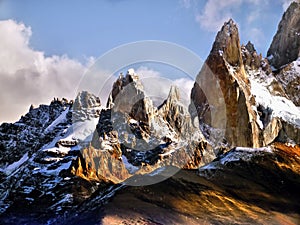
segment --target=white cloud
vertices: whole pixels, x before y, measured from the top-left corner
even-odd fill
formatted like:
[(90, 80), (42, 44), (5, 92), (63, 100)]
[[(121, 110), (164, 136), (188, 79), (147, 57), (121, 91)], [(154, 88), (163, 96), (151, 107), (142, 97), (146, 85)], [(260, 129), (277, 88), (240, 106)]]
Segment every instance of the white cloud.
[(148, 77), (148, 78), (150, 77), (155, 78), (163, 76), (161, 74), (161, 73), (155, 70), (149, 68), (145, 66), (142, 66), (138, 68), (135, 72), (139, 75), (140, 79), (144, 79)]
[(196, 14), (196, 20), (200, 25), (203, 29), (210, 31), (218, 31), (225, 21), (227, 21), (231, 16), (232, 18), (232, 13), (231, 11), (233, 7), (235, 7), (239, 6), (242, 2), (242, 0), (229, 0), (225, 1), (213, 0), (208, 0), (206, 3), (202, 12)]
[(0, 87), (1, 91), (0, 100), (1, 104), (0, 109), (0, 122), (17, 120), (22, 114), (26, 113), (31, 103), (37, 105), (43, 103), (49, 103), (53, 97), (65, 97), (70, 99), (74, 98), (77, 85), (82, 75), (86, 71), (86, 66), (75, 60), (70, 59), (66, 56), (56, 56), (46, 57), (43, 52), (32, 49), (29, 44), (32, 33), (31, 28), (26, 26), (22, 23), (18, 23), (12, 20), (0, 21), (0, 35), (1, 39), (0, 46)]
[(260, 16), (262, 12), (261, 8), (257, 8), (256, 10), (250, 11), (246, 18), (247, 23), (250, 24), (256, 20), (260, 19), (261, 16)]
[[(203, 11), (197, 12), (195, 16), (196, 22), (198, 22), (201, 27), (202, 28), (208, 31), (215, 32), (219, 30), (226, 20), (227, 21), (233, 17), (243, 4), (248, 4), (247, 8), (248, 10), (246, 15), (246, 19), (248, 23), (250, 23), (257, 19), (259, 19), (264, 12), (263, 8), (268, 4), (269, 0), (262, 1), (260, 0), (229, 0), (225, 1), (213, 0), (207, 0), (205, 5)], [(281, 0), (286, 1), (288, 0)], [(249, 7), (254, 6), (256, 7)]]
[[(86, 65), (72, 59), (65, 55), (61, 56), (54, 55), (47, 57), (43, 52), (34, 50), (30, 45), (30, 40), (32, 33), (31, 28), (22, 23), (18, 23), (12, 20), (0, 21), (0, 35), (1, 39), (0, 46), (0, 88), (1, 92), (0, 99), (0, 122), (12, 122), (17, 120), (28, 111), (30, 105), (48, 104), (55, 97), (73, 99), (76, 95), (78, 86), (83, 87), (87, 90), (100, 95), (103, 104), (106, 103), (107, 96), (116, 77), (112, 75), (105, 85), (99, 93), (99, 82), (88, 82), (92, 80), (98, 81), (102, 77), (106, 77), (99, 71), (90, 71), (85, 75), (83, 80), (81, 80), (83, 75), (95, 60), (90, 58)], [(193, 81), (184, 78), (175, 80), (164, 78), (160, 72), (144, 67), (139, 67), (136, 72), (140, 75), (146, 90), (150, 90), (153, 97), (157, 97), (162, 102), (167, 96), (171, 85), (176, 84), (180, 87), (183, 99), (188, 100)], [(110, 74), (106, 70), (105, 74)]]
[(158, 71), (149, 68), (144, 66), (139, 67), (136, 72), (139, 75), (140, 79), (143, 84), (146, 94), (152, 98), (156, 104), (157, 105), (162, 103), (167, 97), (169, 93), (171, 85), (175, 85), (179, 88), (180, 92), (181, 100), (179, 100), (187, 106), (189, 104), (190, 100), (190, 93), (192, 88), (194, 84), (194, 80), (189, 79), (184, 77), (173, 80), (169, 79), (164, 76)]

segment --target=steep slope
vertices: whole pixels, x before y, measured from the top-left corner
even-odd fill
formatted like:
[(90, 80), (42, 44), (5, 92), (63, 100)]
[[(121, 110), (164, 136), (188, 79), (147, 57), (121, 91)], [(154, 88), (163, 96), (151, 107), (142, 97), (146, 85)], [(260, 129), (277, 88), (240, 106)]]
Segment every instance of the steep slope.
[(285, 66), (277, 73), (274, 74), (276, 78), (280, 83), (283, 87), (288, 97), (296, 106), (300, 107), (300, 98), (299, 94), (300, 90), (300, 56), (298, 59), (292, 62)]
[[(78, 107), (72, 108), (73, 102), (55, 99), (49, 106), (43, 104), (37, 108), (31, 107), (29, 112), (15, 124), (1, 124), (1, 143), (5, 144), (5, 151), (1, 151), (1, 157), (0, 177), (1, 181), (0, 190), (0, 219), (2, 224), (45, 224), (57, 216), (64, 214), (66, 210), (71, 208), (83, 201), (92, 194), (99, 185), (94, 182), (89, 182), (74, 176), (68, 171), (73, 161), (78, 155), (81, 148), (80, 144), (89, 139), (91, 141), (90, 135), (94, 130), (96, 125), (98, 114), (97, 112), (100, 108), (99, 102), (93, 100), (98, 99), (94, 96), (81, 91), (74, 102), (81, 102), (81, 114), (78, 113)], [(73, 120), (72, 113), (76, 116), (76, 122)], [(93, 103), (87, 105), (85, 100)], [(20, 159), (20, 154), (24, 154)]]
[[(80, 92), (74, 101), (56, 99), (49, 105), (42, 105), (37, 108), (30, 107), (30, 111), (15, 124), (4, 123), (0, 127), (0, 224), (173, 224), (299, 224), (300, 218), (299, 206), (300, 170), (300, 111), (295, 105), (299, 100), (299, 60), (287, 54), (291, 51), (281, 38), (274, 38), (280, 51), (276, 52), (279, 61), (270, 62), (257, 53), (253, 44), (240, 45), (237, 25), (231, 20), (226, 22), (218, 34), (205, 64), (198, 75), (191, 94), (192, 102), (189, 109), (182, 104), (178, 87), (172, 86), (166, 100), (158, 107), (153, 106), (151, 99), (146, 96), (138, 76), (132, 69), (124, 76), (120, 76), (113, 85), (106, 107), (102, 106), (99, 98), (84, 91)], [(278, 37), (284, 37), (284, 32), (290, 32), (285, 26), (294, 26), (297, 16), (290, 12), (298, 12), (298, 3), (292, 5), (284, 16)], [(270, 67), (287, 57), (289, 64), (274, 72)]]
[(274, 37), (270, 47), (268, 51), (268, 59), (273, 68), (277, 70), (274, 75), (283, 87), (288, 97), (296, 106), (300, 106), (299, 90), (300, 90), (300, 35), (300, 2), (293, 2), (287, 10), (283, 16), (279, 24), (278, 29)]
[[(193, 89), (191, 93), (191, 98), (196, 107), (200, 122), (207, 124), (213, 127), (222, 128), (219, 124), (212, 122), (213, 117), (221, 118), (226, 121), (225, 138), (228, 143), (227, 146), (231, 146), (256, 147), (265, 146), (276, 140), (283, 142), (300, 143), (299, 137), (300, 125), (300, 110), (290, 101), (288, 96), (294, 95), (294, 98), (298, 98), (298, 93), (286, 92), (286, 86), (276, 79), (277, 75), (273, 73), (267, 59), (265, 59), (257, 53), (254, 47), (250, 42), (245, 46), (240, 46), (238, 30), (234, 22), (231, 20), (225, 24), (217, 36), (212, 49), (202, 69), (198, 75)], [(224, 100), (223, 115), (214, 114), (211, 109), (217, 109), (220, 113), (220, 100), (216, 101), (212, 99), (220, 99), (222, 96)], [(290, 75), (297, 79), (297, 72)], [(212, 91), (221, 91), (219, 96)], [(210, 135), (209, 130), (206, 132), (208, 140)]]
[(267, 55), (271, 65), (276, 69), (280, 69), (281, 67), (294, 61), (300, 56), (300, 5), (299, 1), (294, 1), (289, 7), (284, 14), (278, 26), (278, 30), (274, 37), (271, 45), (268, 51)]
[[(263, 141), (260, 137), (259, 127), (255, 120), (256, 116), (256, 112), (252, 109), (253, 103), (253, 99), (251, 99), (251, 94), (248, 77), (245, 71), (241, 51), (238, 29), (233, 20), (229, 20), (218, 33), (210, 53), (202, 69), (198, 75), (193, 89), (191, 93), (191, 98), (197, 109), (200, 121), (211, 125), (211, 108), (217, 108), (219, 112), (220, 105), (219, 101), (214, 101), (217, 95), (210, 90), (221, 91), (219, 98), (223, 98), (225, 109), (222, 119), (226, 121), (226, 126), (225, 137), (230, 146), (245, 146), (254, 147), (261, 146)], [(212, 96), (201, 97), (201, 91), (198, 89), (204, 89), (209, 88), (208, 90), (204, 90), (205, 93)], [(209, 105), (209, 110), (207, 110), (203, 117), (203, 105)], [(219, 85), (220, 89), (214, 87)], [(204, 117), (203, 121), (200, 120)]]

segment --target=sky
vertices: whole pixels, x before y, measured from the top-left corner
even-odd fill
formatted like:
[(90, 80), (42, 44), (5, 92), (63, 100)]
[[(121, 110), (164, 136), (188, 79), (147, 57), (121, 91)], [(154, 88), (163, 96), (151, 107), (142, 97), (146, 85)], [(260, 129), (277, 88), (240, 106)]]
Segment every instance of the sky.
[[(30, 0), (0, 0), (0, 87), (1, 93), (0, 122), (11, 122), (15, 121), (27, 112), (30, 105), (48, 104), (55, 97), (65, 97), (72, 99), (76, 94), (75, 87), (98, 57), (121, 45), (144, 40), (157, 40), (174, 43), (191, 51), (204, 61), (208, 55), (217, 32), (228, 18), (233, 18), (238, 25), (242, 43), (247, 43), (249, 39), (255, 46), (258, 52), (265, 56), (284, 11), (292, 0), (228, 0), (224, 1), (214, 0), (166, 0), (162, 1), (124, 0), (91, 0), (87, 1), (79, 0), (42, 0), (38, 1)], [(168, 68), (160, 71), (153, 65), (140, 63), (134, 68), (139, 72), (143, 72), (143, 75), (166, 77), (185, 87), (186, 92), (192, 85), (191, 79), (185, 82), (179, 77), (180, 71)]]

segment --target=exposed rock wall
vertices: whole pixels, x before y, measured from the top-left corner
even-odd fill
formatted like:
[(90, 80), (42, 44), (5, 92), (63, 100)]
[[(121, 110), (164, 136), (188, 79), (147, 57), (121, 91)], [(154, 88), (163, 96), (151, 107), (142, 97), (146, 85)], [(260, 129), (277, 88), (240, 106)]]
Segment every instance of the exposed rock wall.
[[(223, 107), (225, 107), (222, 112), (226, 112), (225, 116), (220, 115), (223, 120), (226, 120), (226, 128), (225, 137), (230, 146), (244, 146), (257, 147), (261, 145), (261, 141), (259, 137), (259, 129), (254, 118), (256, 117), (256, 113), (252, 108), (252, 104), (250, 100), (251, 96), (249, 82), (244, 67), (241, 51), (238, 29), (235, 23), (231, 20), (228, 21), (218, 33), (209, 56), (206, 61), (204, 66), (196, 78), (196, 82), (191, 94), (192, 101), (196, 107), (200, 121), (208, 124), (213, 125), (212, 118), (210, 117), (218, 117), (217, 114), (212, 114), (211, 109), (216, 107), (220, 113), (221, 106), (219, 99), (222, 98), (224, 102)], [(220, 90), (222, 93), (215, 93), (210, 90), (204, 90), (208, 86), (216, 91)], [(210, 109), (203, 113), (203, 107), (208, 104), (210, 105)], [(212, 96), (207, 96), (204, 99), (203, 94), (207, 93)], [(214, 87), (220, 85), (220, 89), (214, 88)], [(199, 89), (204, 89), (203, 93)], [(218, 101), (213, 100), (218, 98)]]
[(296, 1), (292, 3), (284, 14), (279, 24), (277, 32), (274, 37), (271, 45), (268, 51), (267, 55), (272, 66), (277, 69), (280, 69), (281, 66), (288, 64), (297, 59), (300, 55), (300, 3)]

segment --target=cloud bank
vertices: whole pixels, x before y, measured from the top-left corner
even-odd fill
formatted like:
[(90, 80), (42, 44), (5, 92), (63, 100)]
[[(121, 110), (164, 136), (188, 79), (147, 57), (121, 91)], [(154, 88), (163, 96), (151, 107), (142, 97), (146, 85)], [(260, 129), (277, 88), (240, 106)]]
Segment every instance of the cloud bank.
[(37, 51), (30, 47), (30, 40), (32, 33), (31, 28), (22, 23), (18, 23), (12, 20), (0, 21), (0, 35), (1, 39), (0, 46), (0, 88), (1, 92), (0, 99), (0, 122), (9, 122), (16, 121), (20, 116), (28, 111), (30, 104), (38, 105), (42, 103), (48, 104), (54, 97), (73, 99), (76, 93), (75, 93), (78, 82), (85, 71), (88, 65), (83, 65), (79, 62), (70, 58), (66, 55), (60, 56), (55, 55), (48, 57), (41, 51)]

